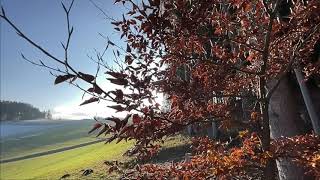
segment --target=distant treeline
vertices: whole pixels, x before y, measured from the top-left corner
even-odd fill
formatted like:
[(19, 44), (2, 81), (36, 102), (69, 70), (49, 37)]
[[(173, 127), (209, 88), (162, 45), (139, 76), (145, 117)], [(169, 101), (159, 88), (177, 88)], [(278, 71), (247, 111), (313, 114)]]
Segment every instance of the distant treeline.
[(1, 121), (8, 120), (26, 120), (37, 119), (46, 118), (51, 119), (51, 115), (50, 111), (45, 111), (43, 112), (29, 104), (25, 103), (8, 101), (0, 101), (0, 119)]

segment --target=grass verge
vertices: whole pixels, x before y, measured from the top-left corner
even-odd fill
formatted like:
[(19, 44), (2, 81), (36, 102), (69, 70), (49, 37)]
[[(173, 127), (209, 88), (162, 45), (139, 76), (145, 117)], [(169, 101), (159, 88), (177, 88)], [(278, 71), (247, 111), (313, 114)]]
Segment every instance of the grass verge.
[(7, 159), (19, 156), (22, 156), (40, 152), (42, 152), (59, 148), (96, 140), (93, 135), (89, 136), (87, 133), (93, 123), (90, 121), (71, 121), (73, 122), (63, 124), (58, 127), (50, 128), (36, 132), (37, 133), (26, 134), (26, 136), (22, 136), (20, 135), (1, 138), (1, 159)]
[[(68, 179), (117, 179), (122, 175), (116, 172), (109, 174), (108, 171), (109, 167), (103, 162), (116, 160), (123, 163), (130, 163), (132, 162), (137, 163), (134, 159), (122, 155), (126, 151), (135, 144), (132, 142), (121, 142), (117, 144), (113, 142), (109, 144), (100, 143), (76, 149), (50, 155), (4, 164), (0, 164), (1, 172), (0, 178), (4, 180), (8, 180), (12, 179), (16, 180), (25, 179), (58, 179), (64, 175), (69, 174)], [(150, 163), (161, 163), (171, 161), (175, 161), (183, 159), (184, 154), (189, 150), (190, 139), (180, 135), (177, 136), (166, 138), (162, 148), (157, 156), (148, 161), (142, 162), (138, 162), (139, 164)], [(83, 176), (81, 170), (84, 169), (92, 169), (93, 173), (87, 176)]]
[(1, 175), (1, 179), (6, 180), (12, 179), (16, 180), (21, 179), (59, 179), (63, 175), (70, 172), (74, 173), (78, 172), (82, 169), (89, 168), (98, 164), (102, 164), (106, 160), (123, 160), (127, 157), (121, 156), (125, 151), (132, 146), (133, 142), (122, 142), (118, 144), (112, 143), (108, 144), (100, 143), (72, 150), (54, 154), (41, 157), (24, 160), (0, 165)]

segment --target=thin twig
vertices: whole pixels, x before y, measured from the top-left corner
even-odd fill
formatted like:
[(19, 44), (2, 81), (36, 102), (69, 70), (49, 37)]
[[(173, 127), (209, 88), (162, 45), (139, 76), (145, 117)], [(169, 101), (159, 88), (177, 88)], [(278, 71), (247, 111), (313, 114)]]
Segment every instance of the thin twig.
[(29, 59), (25, 57), (25, 55), (21, 53), (22, 58), (28, 62), (36, 66), (38, 66), (46, 68), (60, 73), (67, 74), (69, 74), (57, 68), (54, 68), (49, 66), (44, 63), (42, 62), (44, 61), (39, 60), (40, 63), (36, 63), (36, 62)]
[(251, 49), (260, 53), (263, 53), (263, 51), (254, 47), (253, 47), (249, 44), (242, 42), (232, 39), (229, 40), (232, 41), (232, 42), (240, 44), (245, 46), (249, 48), (250, 49)]
[[(27, 36), (7, 17), (3, 8), (2, 9), (2, 14), (0, 14), (0, 17), (4, 19), (12, 28), (16, 30), (17, 34), (22, 38), (24, 39), (47, 56), (49, 57), (60, 64), (61, 64), (67, 67), (67, 69), (69, 69), (81, 79), (86, 82), (94, 86), (95, 87), (99, 88), (103, 91), (101, 92), (107, 95), (110, 99), (114, 100), (115, 99), (111, 96), (96, 84), (96, 82), (92, 82), (88, 80), (80, 74), (67, 62), (60, 59), (53, 55), (38, 44), (32, 40)], [(66, 12), (69, 17), (69, 13), (73, 4), (72, 2), (70, 6), (67, 11), (66, 9), (68, 9), (63, 5), (62, 5)], [(69, 34), (71, 34), (72, 30), (72, 29), (69, 28)], [(67, 73), (69, 72), (64, 72)], [(65, 47), (66, 49), (66, 46)]]
[(92, 0), (89, 0), (95, 7), (96, 8), (104, 15), (106, 19), (113, 21), (117, 21), (115, 19), (111, 17), (100, 7)]

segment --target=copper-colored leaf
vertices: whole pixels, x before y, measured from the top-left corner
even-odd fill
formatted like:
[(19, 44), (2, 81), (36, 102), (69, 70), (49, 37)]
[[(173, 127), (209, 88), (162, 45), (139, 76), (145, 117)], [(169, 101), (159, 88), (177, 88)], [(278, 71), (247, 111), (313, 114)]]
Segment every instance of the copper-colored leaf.
[(128, 85), (128, 80), (124, 79), (117, 79), (107, 78), (111, 83), (119, 85)]
[(127, 44), (127, 48), (126, 51), (130, 53), (131, 52), (131, 48), (130, 48), (129, 44)]
[(99, 132), (96, 137), (98, 137), (105, 132), (110, 129), (109, 125), (105, 124), (104, 125), (104, 126)]
[(92, 128), (88, 133), (89, 134), (98, 129), (103, 125), (101, 123), (97, 123), (95, 124), (94, 124)]
[(135, 114), (133, 115), (132, 116), (132, 120), (134, 124), (139, 124), (141, 121), (141, 119), (139, 115)]
[(120, 105), (115, 105), (113, 106), (108, 106), (108, 107), (116, 110), (120, 112), (121, 111), (125, 110), (125, 108)]
[(86, 100), (80, 104), (80, 106), (83, 105), (87, 104), (98, 101), (100, 99), (96, 97), (94, 97), (90, 98), (91, 99)]
[(86, 91), (90, 92), (99, 94), (99, 95), (103, 93), (103, 91), (99, 86), (95, 85), (93, 85), (95, 86), (90, 88)]
[(87, 74), (80, 72), (79, 73), (79, 74), (81, 77), (82, 78), (86, 81), (89, 82), (91, 82), (95, 80), (95, 77), (93, 75)]
[(70, 74), (66, 74), (68, 75), (60, 75), (56, 77), (54, 84), (58, 84), (63, 82), (69, 79), (74, 78), (77, 76)]
[(133, 61), (132, 57), (130, 55), (126, 55), (128, 56), (125, 56), (125, 62), (129, 65), (131, 65)]
[(127, 77), (127, 75), (123, 73), (110, 71), (107, 71), (106, 74), (110, 75), (115, 78), (121, 78), (122, 79)]
[(116, 123), (117, 124), (121, 122), (122, 121), (118, 118), (114, 117), (109, 117), (105, 119), (111, 121), (112, 121)]

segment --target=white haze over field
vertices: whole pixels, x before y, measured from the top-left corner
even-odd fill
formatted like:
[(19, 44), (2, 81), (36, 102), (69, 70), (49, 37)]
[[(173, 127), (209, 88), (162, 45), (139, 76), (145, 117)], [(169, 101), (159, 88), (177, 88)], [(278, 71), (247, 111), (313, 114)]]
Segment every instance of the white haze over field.
[[(99, 117), (108, 117), (112, 116), (121, 117), (125, 117), (127, 113), (128, 112), (122, 112), (118, 113), (113, 109), (106, 107), (108, 106), (115, 105), (111, 102), (107, 102), (109, 101), (102, 100), (99, 102), (95, 102), (88, 104), (80, 106), (78, 105), (82, 103), (82, 102), (91, 97), (87, 94), (82, 101), (81, 96), (77, 98), (72, 102), (65, 104), (60, 105), (55, 107), (53, 110), (52, 114), (54, 119), (71, 119), (75, 120), (84, 119), (91, 119), (96, 116)], [(102, 88), (107, 91), (111, 90), (120, 89), (124, 90), (119, 86), (111, 84), (112, 83), (105, 82), (104, 85), (106, 86), (101, 85)], [(153, 94), (157, 96), (156, 100), (157, 104), (158, 102), (161, 106), (163, 102), (163, 97), (162, 93), (158, 93), (154, 92)], [(147, 105), (149, 104), (147, 100), (146, 100), (145, 104)], [(103, 88), (103, 87), (107, 87), (108, 88)]]
[(94, 117), (95, 116), (99, 116), (103, 117), (104, 116), (109, 116), (116, 113), (115, 112), (115, 111), (111, 109), (106, 107), (107, 106), (104, 102), (98, 103), (93, 103), (81, 106), (79, 106), (81, 100), (80, 98), (79, 102), (71, 103), (58, 106), (53, 109), (53, 118), (56, 119), (90, 119)]

